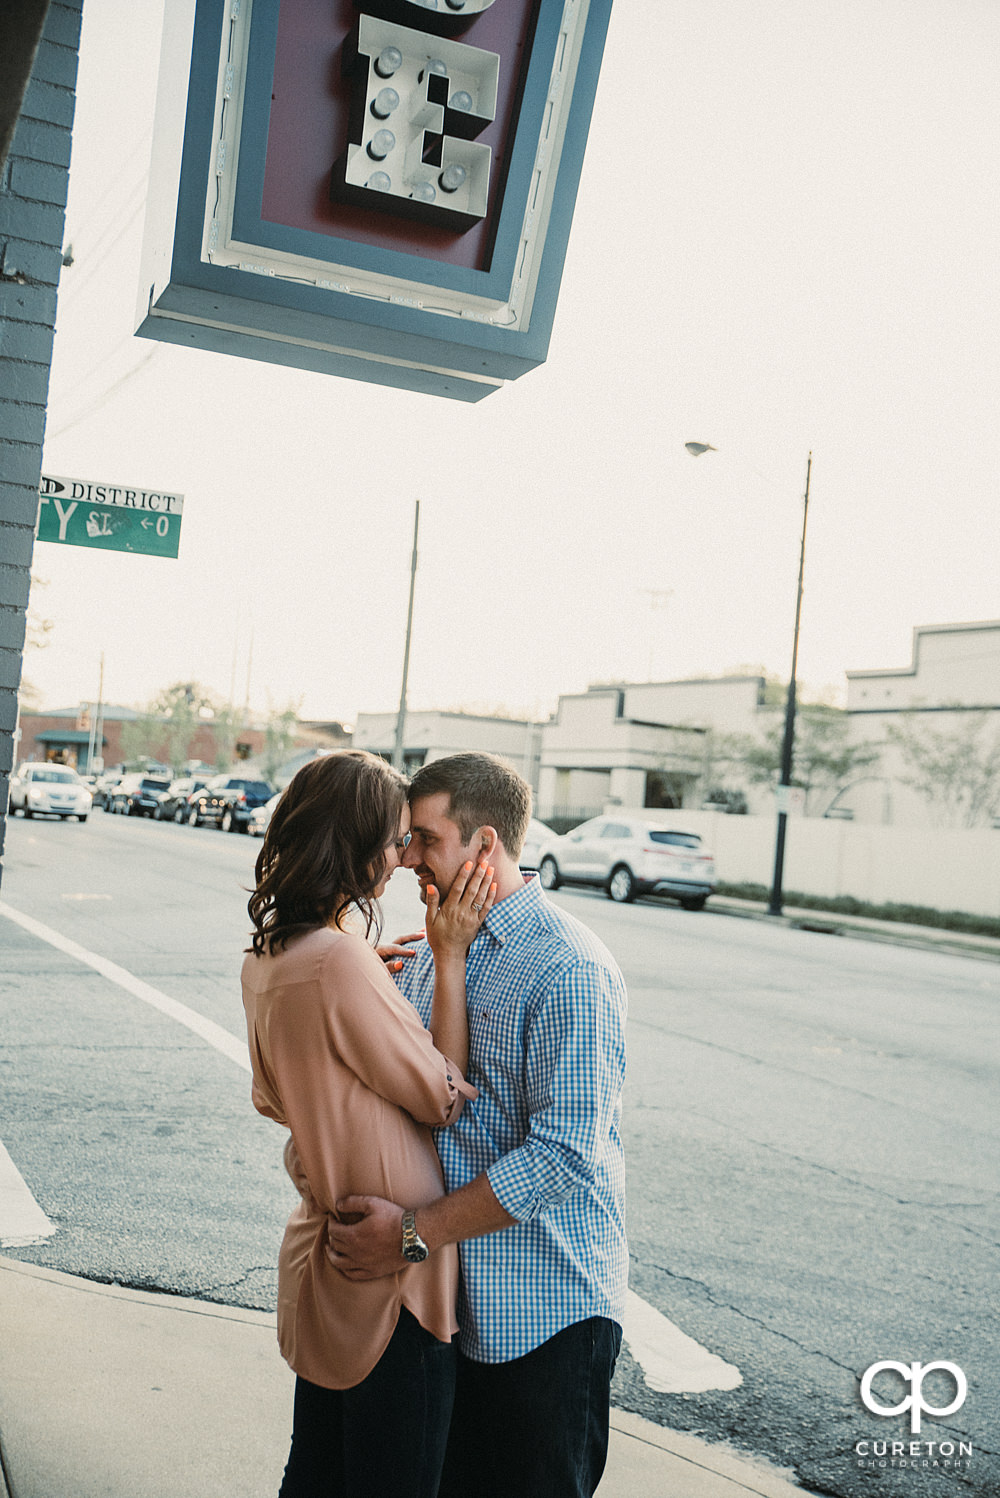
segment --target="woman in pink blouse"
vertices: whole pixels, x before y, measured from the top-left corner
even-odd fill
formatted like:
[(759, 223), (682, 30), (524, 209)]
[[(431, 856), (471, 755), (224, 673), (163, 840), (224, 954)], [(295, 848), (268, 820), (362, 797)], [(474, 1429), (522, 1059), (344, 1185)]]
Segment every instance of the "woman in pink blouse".
[[(453, 1244), (428, 1256), (419, 1238), (407, 1240), (408, 1267), (396, 1275), (369, 1282), (348, 1281), (324, 1252), (327, 1220), (348, 1194), (372, 1194), (418, 1209), (443, 1193), (443, 1180), (430, 1129), (451, 1123), (475, 1091), (463, 1077), (468, 1051), (464, 958), (496, 893), (492, 868), (467, 866), (443, 904), (428, 890), (426, 935), (434, 953), (436, 977), (430, 1030), (399, 992), (369, 940), (377, 924), (377, 902), (407, 845), (409, 820), (405, 779), (382, 760), (361, 751), (346, 751), (315, 760), (298, 771), (276, 808), (256, 864), (257, 886), (247, 906), (255, 929), (242, 974), (256, 1108), (290, 1130), (284, 1161), (301, 1197), (289, 1220), (278, 1259), (278, 1339), (282, 1353), (297, 1375), (292, 1445), (279, 1498), (370, 1498), (402, 1488), (409, 1498), (435, 1498), (453, 1395), (457, 1252)], [(365, 921), (365, 935), (351, 927), (358, 911)]]

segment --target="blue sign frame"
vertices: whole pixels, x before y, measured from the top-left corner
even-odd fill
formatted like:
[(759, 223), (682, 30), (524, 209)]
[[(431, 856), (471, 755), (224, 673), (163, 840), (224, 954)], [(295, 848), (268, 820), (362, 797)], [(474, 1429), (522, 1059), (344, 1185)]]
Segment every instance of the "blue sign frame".
[[(166, 285), (151, 284), (138, 335), (473, 401), (544, 362), (547, 354), (609, 20), (612, 0), (589, 0), (527, 328), (494, 325), (464, 316), (443, 316), (397, 300), (375, 299), (233, 265), (214, 264), (203, 255), (207, 191), (217, 144), (214, 136), (223, 32), (230, 20), (231, 0), (196, 0), (175, 218)], [(252, 9), (244, 84), (238, 166), (233, 197), (231, 237), (271, 255), (302, 256), (337, 267), (350, 267), (395, 286), (406, 280), (500, 303), (509, 295), (566, 0), (540, 0), (489, 270), (479, 270), (271, 222), (261, 215), (271, 93), (278, 29), (278, 5), (272, 0), (257, 0)]]

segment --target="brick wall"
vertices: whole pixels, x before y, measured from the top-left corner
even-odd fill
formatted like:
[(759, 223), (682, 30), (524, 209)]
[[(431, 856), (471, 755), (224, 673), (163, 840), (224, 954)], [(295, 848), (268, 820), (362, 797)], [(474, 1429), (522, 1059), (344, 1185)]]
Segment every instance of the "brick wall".
[(0, 876), (24, 639), (57, 294), (61, 265), (82, 5), (83, 0), (51, 0), (21, 113), (0, 181)]

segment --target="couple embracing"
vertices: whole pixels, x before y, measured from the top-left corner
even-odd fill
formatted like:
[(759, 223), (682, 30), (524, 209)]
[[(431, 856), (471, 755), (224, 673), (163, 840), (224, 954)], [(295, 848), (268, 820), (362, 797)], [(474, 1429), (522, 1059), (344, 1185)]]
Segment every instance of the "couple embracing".
[[(478, 1498), (591, 1498), (608, 1455), (610, 1383), (620, 1345), (627, 1272), (620, 1126), (626, 999), (621, 973), (603, 944), (519, 872), (518, 859), (530, 816), (531, 788), (508, 764), (488, 754), (461, 754), (427, 764), (409, 782), (384, 762), (359, 750), (312, 761), (295, 775), (275, 811), (256, 865), (257, 885), (248, 905), (255, 932), (242, 970), (255, 1106), (290, 1131), (284, 1159), (301, 1198), (288, 1223), (279, 1258), (278, 1337), (296, 1378), (292, 1445), (279, 1498)], [(378, 948), (378, 898), (399, 865), (415, 870), (426, 909), (426, 936)]]

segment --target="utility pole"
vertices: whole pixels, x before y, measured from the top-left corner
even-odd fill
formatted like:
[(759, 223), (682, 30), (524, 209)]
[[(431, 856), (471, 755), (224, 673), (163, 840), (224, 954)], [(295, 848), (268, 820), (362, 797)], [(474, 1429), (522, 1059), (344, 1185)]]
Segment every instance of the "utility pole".
[(100, 656), (98, 699), (92, 706), (88, 745), (87, 768), (88, 772), (100, 774), (104, 770), (103, 751), (104, 687), (104, 651)]
[(401, 690), (396, 722), (394, 749), (392, 759), (393, 766), (402, 772), (404, 768), (404, 743), (407, 703), (407, 685), (412, 626), (415, 584), (418, 556), (418, 539), (420, 503), (418, 499), (415, 503), (412, 558)]
[(774, 868), (768, 913), (777, 916), (782, 914), (784, 852), (793, 760), (796, 699), (797, 657), (803, 587), (805, 550), (811, 468), (811, 451), (808, 456), (804, 499), (797, 595), (795, 615), (791, 672), (787, 698), (779, 784), (777, 791), (778, 812)]

